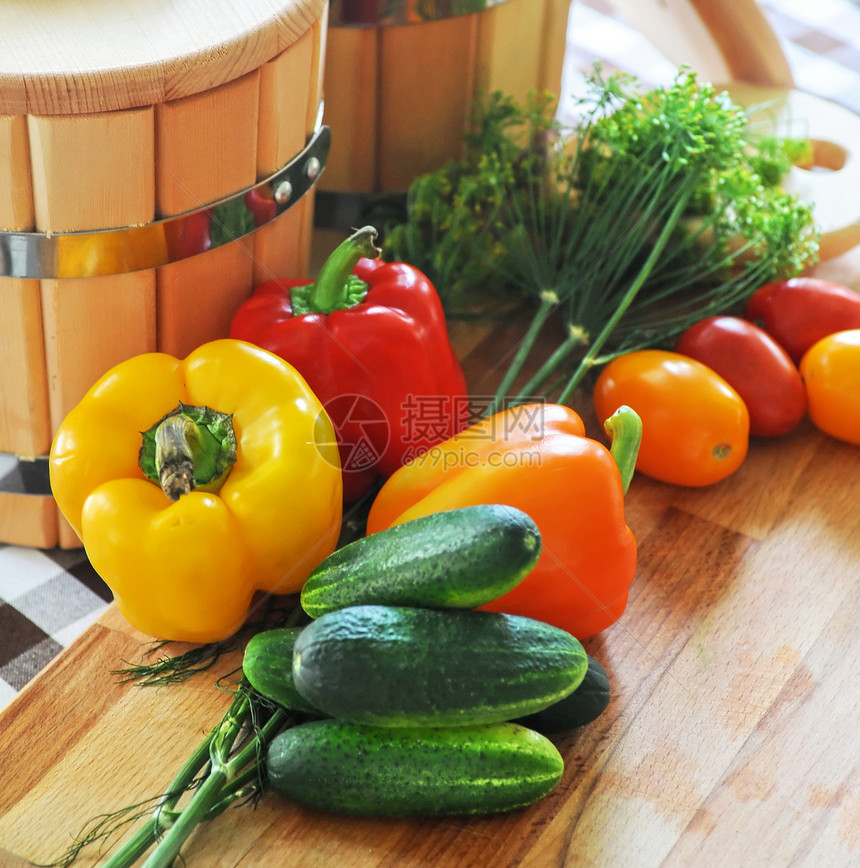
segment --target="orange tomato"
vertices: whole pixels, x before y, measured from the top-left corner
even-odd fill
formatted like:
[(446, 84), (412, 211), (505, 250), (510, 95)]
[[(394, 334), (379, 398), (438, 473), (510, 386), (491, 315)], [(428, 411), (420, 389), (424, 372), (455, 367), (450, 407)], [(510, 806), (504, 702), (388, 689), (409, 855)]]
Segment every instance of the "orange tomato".
[(629, 353), (614, 359), (601, 372), (594, 389), (594, 403), (599, 419), (607, 418), (618, 406), (626, 404), (638, 413), (642, 421), (642, 439), (636, 466), (637, 470), (654, 479), (683, 486), (704, 486), (720, 481), (735, 471), (742, 463), (747, 453), (749, 436), (749, 412), (737, 392), (721, 377), (706, 365), (677, 353), (659, 350), (643, 350)]
[(808, 415), (815, 426), (829, 435), (847, 442), (860, 445), (860, 329), (851, 329), (825, 336), (806, 351), (800, 363), (800, 371), (806, 387), (808, 404)]

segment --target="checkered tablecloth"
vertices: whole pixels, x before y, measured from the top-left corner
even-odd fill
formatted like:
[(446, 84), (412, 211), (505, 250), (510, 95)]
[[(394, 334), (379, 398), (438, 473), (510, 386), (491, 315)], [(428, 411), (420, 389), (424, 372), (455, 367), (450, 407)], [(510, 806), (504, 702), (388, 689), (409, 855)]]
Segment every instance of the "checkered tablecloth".
[[(860, 0), (759, 0), (759, 5), (781, 42), (798, 89), (832, 100), (860, 113)], [(573, 0), (568, 33), (563, 94), (577, 92), (582, 70), (589, 70), (595, 61), (601, 61), (606, 70), (621, 69), (636, 75), (644, 86), (669, 84), (678, 69), (612, 10), (611, 0)]]
[(60, 650), (72, 642), (110, 603), (111, 593), (94, 571), (82, 551), (57, 550), (45, 551), (0, 545), (0, 708), (4, 707)]
[[(112, 597), (80, 551), (40, 551), (0, 545), (0, 709), (65, 646), (75, 639), (104, 609)], [(760, 4), (775, 31), (781, 37), (798, 88), (834, 100), (860, 113), (860, 0), (761, 0)], [(621, 68), (636, 75), (643, 86), (670, 83), (678, 69), (614, 13), (608, 0), (574, 0), (568, 30), (565, 78), (562, 88), (562, 109), (566, 93), (576, 93), (582, 70), (589, 70), (596, 60), (602, 60), (606, 69)], [(0, 458), (0, 479), (9, 470)]]

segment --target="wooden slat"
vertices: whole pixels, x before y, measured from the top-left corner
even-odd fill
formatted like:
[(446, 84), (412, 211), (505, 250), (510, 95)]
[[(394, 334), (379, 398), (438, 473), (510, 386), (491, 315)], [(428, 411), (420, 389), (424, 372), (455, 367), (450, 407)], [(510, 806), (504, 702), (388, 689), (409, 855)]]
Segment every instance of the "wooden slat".
[[(0, 277), (0, 372), (0, 451), (27, 458), (46, 454), (50, 447), (52, 430), (49, 415), (47, 375), (42, 323), (39, 281)], [(33, 228), (35, 220), (33, 207), (26, 116), (0, 116), (0, 227), (6, 230), (27, 231)], [(0, 541), (25, 546), (48, 548), (58, 543), (58, 515), (52, 499), (48, 497), (3, 491), (0, 495)]]
[[(147, 222), (154, 217), (154, 152), (153, 113), (150, 108), (85, 116), (49, 117), (28, 117), (36, 230), (44, 232), (64, 232), (115, 227)], [(48, 279), (41, 281), (41, 301), (52, 432), (88, 389), (107, 369), (130, 356), (155, 349), (155, 277), (151, 270), (100, 278)], [(77, 538), (61, 519), (61, 545), (79, 545)]]
[[(47, 385), (39, 287), (38, 281), (13, 278), (0, 278), (0, 320), (3, 330), (3, 339), (0, 343), (0, 370), (4, 371), (0, 385), (0, 451), (32, 457), (46, 453), (50, 445), (51, 430), (48, 412)], [(0, 228), (12, 231), (30, 231), (35, 221), (32, 197), (27, 122), (24, 116), (0, 116)]]
[[(290, 49), (261, 68), (259, 121), (257, 151), (257, 177), (263, 179), (283, 166), (303, 148), (312, 131), (319, 105), (319, 64), (321, 57), (321, 26), (312, 29)], [(312, 194), (308, 194), (277, 219), (255, 231), (253, 238), (253, 281), (255, 285), (271, 277), (300, 277), (307, 274), (309, 266), (310, 236), (312, 221)]]
[[(157, 153), (157, 208), (159, 216), (164, 217), (195, 209), (253, 184), (256, 178), (259, 72), (255, 72), (208, 92), (156, 106)], [(158, 349), (182, 357), (201, 343), (227, 335), (231, 318), (236, 308), (252, 289), (252, 269), (251, 240), (244, 238), (196, 256), (158, 268)]]
[(478, 17), (486, 13), (475, 14), (415, 25), (385, 27), (380, 29), (380, 59), (379, 66), (380, 100), (379, 106), (378, 185), (383, 190), (404, 190), (416, 176), (436, 169), (448, 159), (459, 157), (463, 148), (463, 136), (472, 102), (475, 80)]
[(332, 145), (325, 172), (320, 181), (320, 189), (349, 192), (366, 192), (377, 187), (377, 156), (378, 140), (377, 117), (379, 98), (378, 68), (380, 44), (379, 31), (373, 28), (332, 27), (328, 30), (324, 80), (325, 122), (332, 128)]
[(562, 78), (567, 42), (568, 22), (573, 0), (544, 0), (543, 9), (543, 21), (540, 58), (540, 67), (537, 80), (534, 85), (536, 89), (547, 91), (561, 98), (566, 96), (562, 91)]
[[(60, 539), (59, 522), (59, 515), (52, 497), (42, 495), (35, 495), (12, 492), (0, 492), (0, 541), (20, 546), (46, 549), (58, 545)], [(77, 547), (75, 538), (63, 537), (71, 544), (66, 547)]]
[(0, 189), (0, 229), (24, 231), (31, 229), (34, 223), (34, 215), (29, 163), (29, 147), (27, 137), (27, 121), (25, 115), (5, 115), (0, 117)]
[[(544, 23), (546, 2), (536, 3), (532, 0), (508, 0), (476, 15), (478, 29), (474, 87), (478, 94), (489, 93), (498, 90), (522, 102), (530, 91), (539, 87), (542, 79), (543, 56), (549, 47), (543, 42), (546, 35)], [(563, 46), (566, 42), (566, 31), (562, 29), (552, 35)]]

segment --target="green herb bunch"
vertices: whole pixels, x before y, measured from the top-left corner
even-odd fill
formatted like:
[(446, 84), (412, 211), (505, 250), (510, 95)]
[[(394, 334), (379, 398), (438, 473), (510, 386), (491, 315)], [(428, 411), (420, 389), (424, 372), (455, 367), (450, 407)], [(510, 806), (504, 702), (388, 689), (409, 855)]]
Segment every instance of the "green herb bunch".
[[(482, 315), (523, 302), (538, 303), (524, 340), (512, 356), (496, 397), (509, 403), (542, 393), (565, 402), (590, 370), (617, 355), (641, 347), (667, 345), (696, 319), (737, 308), (764, 282), (796, 274), (817, 257), (817, 240), (811, 208), (780, 189), (779, 182), (806, 145), (752, 128), (747, 112), (682, 68), (671, 84), (639, 95), (634, 77), (619, 73), (603, 78), (599, 65), (587, 80), (587, 94), (578, 101), (581, 119), (572, 130), (558, 123), (552, 96), (532, 96), (524, 107), (498, 93), (479, 104), (465, 159), (416, 180), (410, 189), (404, 221), (385, 227), (384, 257), (411, 261), (434, 281), (450, 316)], [(544, 324), (551, 318), (563, 327), (557, 347), (529, 381), (510, 394)]]

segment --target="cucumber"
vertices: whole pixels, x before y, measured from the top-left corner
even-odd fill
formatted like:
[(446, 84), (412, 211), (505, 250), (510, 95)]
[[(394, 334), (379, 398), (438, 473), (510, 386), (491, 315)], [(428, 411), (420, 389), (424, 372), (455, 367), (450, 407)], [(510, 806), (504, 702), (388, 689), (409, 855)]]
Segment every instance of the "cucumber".
[(498, 598), (516, 586), (533, 568), (540, 554), (541, 540), (537, 525), (527, 514), (513, 507), (495, 504), (462, 507), (421, 517), (356, 540), (335, 551), (310, 574), (301, 592), (301, 606), (313, 618), (344, 607), (361, 604), (469, 608), (476, 608)]
[(533, 729), (545, 735), (559, 733), (587, 725), (597, 719), (608, 706), (611, 696), (609, 679), (605, 669), (597, 660), (588, 656), (588, 667), (582, 682), (572, 693), (553, 704), (535, 713), (519, 718), (515, 722)]
[(541, 799), (559, 783), (563, 770), (563, 760), (555, 746), (541, 734), (511, 723), (464, 727), (437, 727), (390, 729), (330, 719), (302, 723), (277, 735), (267, 748), (266, 773), (273, 790), (302, 805), (330, 812), (381, 817), (491, 814), (523, 807)]
[(324, 614), (304, 628), (296, 641), (293, 658), (293, 682), (308, 703), (331, 717), (388, 727), (470, 725), (504, 721), (540, 710), (572, 692), (579, 685), (587, 670), (587, 656), (579, 641), (564, 630), (527, 617), (483, 611), (363, 605)]
[(244, 652), (242, 664), (244, 674), (251, 686), (261, 694), (288, 710), (316, 714), (316, 709), (302, 697), (293, 684), (292, 673), (292, 662), (294, 646), (302, 628), (298, 627), (274, 628), (254, 635), (249, 641)]

